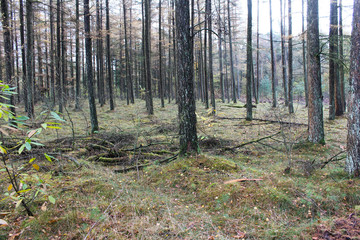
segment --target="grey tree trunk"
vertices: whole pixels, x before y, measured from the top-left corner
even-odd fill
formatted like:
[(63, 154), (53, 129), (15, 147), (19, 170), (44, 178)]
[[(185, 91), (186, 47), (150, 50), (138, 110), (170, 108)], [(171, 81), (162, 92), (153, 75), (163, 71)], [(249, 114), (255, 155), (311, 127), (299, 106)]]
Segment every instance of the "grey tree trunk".
[(293, 55), (292, 30), (292, 17), (291, 0), (288, 0), (288, 39), (289, 37), (288, 44), (288, 63), (289, 67), (288, 68), (289, 72), (288, 77), (288, 100), (289, 106), (288, 104), (289, 110), (289, 114), (294, 113), (293, 100)]
[(151, 55), (151, 42), (150, 44), (151, 39), (150, 30), (151, 26), (150, 21), (151, 23), (150, 6), (150, 0), (145, 0), (144, 10), (145, 12), (145, 23), (144, 27), (145, 47), (145, 73), (146, 81), (145, 79), (146, 89), (146, 105), (149, 116), (154, 114), (153, 107), (152, 91), (151, 72), (151, 58), (150, 53)]
[(260, 65), (259, 57), (260, 53), (259, 38), (259, 21), (260, 23), (259, 16), (259, 4), (260, 4), (259, 0), (257, 0), (257, 36), (256, 34), (257, 38), (256, 61), (256, 96), (257, 102), (256, 101), (257, 105), (259, 100), (260, 95), (259, 97), (260, 78), (259, 63)]
[(124, 34), (125, 50), (125, 54), (126, 74), (126, 93), (127, 105), (129, 105), (132, 93), (131, 91), (132, 81), (131, 67), (129, 50), (128, 43), (127, 24), (127, 19), (126, 14), (127, 12), (126, 7), (125, 0), (123, 0), (123, 8), (124, 28)]
[(107, 77), (107, 81), (109, 93), (110, 110), (114, 110), (115, 106), (114, 105), (113, 86), (112, 73), (112, 64), (110, 50), (110, 27), (109, 0), (106, 0), (106, 46), (107, 64), (107, 68), (108, 72)]
[(57, 24), (56, 33), (56, 77), (57, 99), (59, 106), (59, 112), (63, 112), (63, 90), (61, 82), (61, 72), (62, 74), (61, 66), (62, 68), (61, 59), (61, 27), (60, 22), (61, 16), (60, 18), (61, 12), (61, 1), (57, 0), (57, 5), (56, 20)]
[(87, 84), (88, 96), (90, 112), (91, 126), (91, 133), (95, 133), (99, 130), (97, 116), (95, 100), (94, 88), (93, 83), (93, 77), (92, 56), (92, 42), (90, 32), (90, 19), (89, 4), (89, 0), (84, 0), (84, 19), (85, 41), (86, 60), (87, 78)]
[(308, 107), (308, 98), (309, 100), (308, 93), (308, 82), (307, 75), (306, 58), (306, 54), (305, 37), (305, 29), (304, 18), (305, 14), (304, 7), (304, 0), (302, 0), (302, 34), (304, 35), (302, 39), (302, 49), (303, 67), (304, 82), (305, 100), (305, 107)]
[(193, 54), (191, 50), (192, 40), (190, 33), (190, 23), (189, 0), (176, 0), (176, 25), (177, 39), (178, 71), (177, 71), (179, 83), (179, 119), (180, 123), (179, 127), (180, 143), (180, 154), (184, 155), (189, 152), (198, 152), (198, 143), (197, 138), (195, 106), (193, 74)]
[(344, 66), (344, 46), (343, 27), (343, 22), (342, 11), (343, 7), (342, 0), (340, 0), (339, 5), (339, 59), (340, 63), (338, 67), (339, 67), (339, 77), (340, 83), (341, 99), (343, 110), (344, 113), (346, 110), (346, 104), (345, 89), (345, 85)]
[[(225, 103), (225, 99), (224, 84), (224, 79), (223, 66), (223, 62), (222, 43), (222, 34), (223, 28), (221, 20), (221, 14), (219, 11), (218, 18), (218, 36), (219, 60), (219, 66), (220, 78), (220, 82), (221, 98), (223, 103)], [(219, 0), (218, 3), (218, 8), (221, 9), (221, 1)]]
[[(20, 26), (20, 36), (22, 63), (22, 75), (23, 89), (24, 101), (25, 109), (26, 113), (28, 110), (27, 103), (27, 82), (26, 59), (25, 40), (25, 36), (24, 17), (23, 4), (23, 0), (20, 0), (19, 3)], [(3, 71), (0, 71), (0, 76), (2, 72)]]
[(282, 0), (280, 0), (280, 12), (281, 20), (280, 18), (281, 26), (281, 54), (282, 72), (283, 84), (284, 92), (285, 106), (288, 106), (289, 103), (288, 98), (288, 90), (287, 73), (285, 51), (285, 28), (284, 24), (285, 20), (283, 16), (283, 4)]
[(230, 4), (230, 0), (228, 0), (227, 3), (228, 21), (228, 27), (229, 39), (230, 57), (230, 62), (231, 78), (232, 90), (233, 98), (233, 102), (235, 103), (237, 102), (236, 95), (235, 76), (234, 70), (233, 51), (231, 27), (231, 23)]
[(28, 89), (27, 92), (27, 111), (29, 119), (34, 117), (33, 89), (33, 75), (34, 77), (33, 68), (33, 46), (34, 42), (33, 19), (33, 4), (32, 0), (27, 0), (26, 3), (26, 13), (27, 35), (27, 51), (26, 55), (27, 73), (27, 85), (26, 85)]
[(349, 83), (350, 87), (348, 103), (348, 127), (347, 146), (347, 150), (346, 169), (349, 175), (352, 175), (358, 177), (360, 176), (360, 108), (360, 0), (354, 0), (353, 27), (351, 37), (351, 54), (350, 59), (351, 63), (350, 70), (350, 79)]
[(76, 60), (75, 73), (76, 78), (75, 80), (76, 84), (75, 89), (75, 108), (76, 110), (80, 110), (81, 87), (80, 80), (80, 38), (79, 34), (80, 28), (79, 20), (80, 22), (79, 15), (80, 17), (79, 10), (79, 0), (76, 0), (76, 34), (75, 32), (76, 38), (75, 42), (76, 41), (75, 51), (76, 57), (75, 55)]
[(162, 56), (162, 28), (161, 24), (162, 20), (161, 5), (161, 0), (159, 0), (159, 88), (161, 103), (161, 107), (164, 108), (164, 87), (163, 78), (162, 63), (163, 65)]
[(277, 105), (277, 101), (276, 84), (275, 72), (276, 70), (275, 63), (274, 48), (273, 43), (273, 39), (272, 20), (272, 4), (271, 0), (269, 0), (270, 19), (270, 38), (271, 64), (271, 72), (272, 90), (272, 107), (274, 107), (274, 109)]
[(102, 23), (102, 2), (100, 7), (99, 0), (96, 0), (96, 9), (97, 37), (97, 54), (98, 72), (97, 74), (98, 78), (98, 95), (100, 106), (103, 106), (105, 103), (105, 98), (104, 71), (104, 67), (103, 46), (103, 36), (102, 32), (103, 28)]
[(318, 0), (308, 0), (307, 13), (307, 58), (308, 77), (309, 85), (309, 95), (308, 118), (308, 140), (313, 143), (319, 143), (324, 144), (325, 142), (324, 134), (323, 113), (323, 98), (321, 86), (321, 71), (320, 58), (319, 51), (320, 53), (319, 34), (319, 25), (318, 4)]
[(247, 55), (246, 76), (246, 100), (247, 98), (246, 105), (247, 113), (246, 120), (251, 121), (253, 117), (252, 114), (252, 71), (253, 65), (252, 60), (253, 62), (252, 55), (252, 0), (248, 0), (248, 13), (247, 34)]
[(209, 56), (209, 64), (208, 68), (209, 72), (210, 94), (211, 100), (212, 110), (212, 114), (215, 114), (216, 110), (215, 93), (214, 86), (213, 67), (213, 54), (212, 29), (212, 15), (211, 4), (211, 0), (206, 0), (207, 24), (208, 29), (207, 33), (208, 33), (209, 46), (208, 50)]
[[(5, 79), (4, 83), (8, 84), (10, 87), (14, 87), (13, 75), (12, 66), (12, 57), (13, 48), (11, 42), (11, 33), (9, 21), (10, 19), (8, 4), (6, 0), (1, 0), (1, 16), (3, 31), (4, 46), (5, 60), (5, 70), (6, 72)], [(12, 105), (10, 108), (11, 111), (15, 116), (14, 95), (10, 95), (9, 98), (9, 104)]]

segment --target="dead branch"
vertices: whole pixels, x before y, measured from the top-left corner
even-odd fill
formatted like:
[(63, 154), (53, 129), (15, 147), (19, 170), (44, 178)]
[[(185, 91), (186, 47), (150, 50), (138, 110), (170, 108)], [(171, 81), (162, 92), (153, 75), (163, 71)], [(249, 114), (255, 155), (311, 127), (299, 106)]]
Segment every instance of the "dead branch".
[(224, 184), (227, 184), (239, 182), (252, 181), (260, 181), (264, 179), (235, 179), (233, 180), (229, 180), (224, 182)]
[(226, 151), (229, 150), (231, 151), (237, 148), (240, 148), (247, 145), (259, 142), (266, 139), (271, 138), (274, 136), (275, 136), (281, 133), (280, 131), (276, 133), (268, 136), (257, 139), (244, 143), (241, 144), (234, 147), (228, 148), (223, 149)]
[(336, 161), (339, 161), (345, 158), (346, 158), (346, 156), (340, 157), (342, 158), (336, 158), (343, 153), (347, 152), (344, 150), (342, 151), (341, 151), (330, 158), (329, 159), (322, 163), (321, 169), (323, 169), (328, 163)]
[[(281, 124), (292, 125), (303, 126), (307, 126), (307, 124), (301, 123), (291, 122), (281, 121), (266, 119), (253, 118), (252, 120), (255, 121), (260, 121), (272, 123), (277, 124), (275, 123)], [(246, 120), (246, 118), (238, 118), (222, 117), (217, 117), (218, 119), (231, 120)], [(251, 126), (250, 124), (249, 126)]]

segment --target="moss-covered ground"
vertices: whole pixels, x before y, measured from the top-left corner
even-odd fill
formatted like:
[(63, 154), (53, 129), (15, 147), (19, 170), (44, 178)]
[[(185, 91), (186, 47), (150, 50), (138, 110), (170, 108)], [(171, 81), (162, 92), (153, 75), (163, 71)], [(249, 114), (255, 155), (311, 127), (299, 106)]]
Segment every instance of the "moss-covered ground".
[[(286, 108), (273, 109), (269, 103), (258, 104), (254, 111), (254, 121), (245, 121), (245, 108), (237, 108), (243, 104), (232, 105), (217, 102), (216, 116), (210, 116), (199, 101), (197, 108), (199, 143), (201, 154), (176, 158), (178, 143), (177, 105), (169, 104), (162, 110), (159, 102), (155, 101), (155, 116), (147, 116), (144, 102), (140, 101), (128, 107), (125, 102), (117, 101), (116, 111), (108, 111), (108, 106), (98, 107), (99, 133), (90, 136), (90, 121), (85, 101), (82, 111), (74, 111), (70, 105), (62, 116), (66, 120), (59, 129), (43, 131), (39, 139), (46, 147), (32, 149), (33, 155), (40, 151), (56, 157), (56, 161), (50, 163), (43, 157), (37, 157), (38, 170), (28, 166), (27, 162), (32, 156), (30, 151), (21, 155), (21, 161), (12, 160), (12, 164), (26, 166), (20, 172), (26, 175), (30, 188), (36, 184), (35, 175), (45, 181), (37, 188), (46, 188), (46, 193), (34, 198), (28, 203), (35, 216), (28, 217), (21, 206), (15, 208), (15, 203), (10, 198), (0, 202), (0, 219), (4, 219), (9, 225), (0, 227), (0, 239), (313, 239), (320, 239), (327, 232), (329, 236), (338, 229), (337, 219), (347, 219), (360, 213), (360, 180), (348, 177), (344, 170), (345, 163), (343, 150), (346, 145), (346, 118), (342, 117), (332, 122), (325, 120), (326, 145), (311, 145), (306, 141), (307, 123), (307, 109), (301, 104), (295, 104), (295, 114), (289, 115)], [(1, 199), (11, 191), (5, 172), (0, 172), (0, 187)], [(33, 127), (42, 122), (43, 116), (34, 120)], [(46, 194), (50, 195), (56, 199), (55, 205), (51, 203)], [(44, 110), (43, 106), (37, 106), (37, 115)], [(225, 183), (225, 181), (241, 179), (237, 182)], [(344, 228), (343, 233), (344, 237), (349, 230)], [(3, 142), (12, 140), (6, 137)]]

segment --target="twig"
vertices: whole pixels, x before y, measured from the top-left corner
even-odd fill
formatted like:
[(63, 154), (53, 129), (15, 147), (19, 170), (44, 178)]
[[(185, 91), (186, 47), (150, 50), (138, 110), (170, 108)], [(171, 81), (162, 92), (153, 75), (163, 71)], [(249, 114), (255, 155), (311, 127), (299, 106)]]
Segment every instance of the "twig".
[(264, 179), (236, 179), (234, 180), (229, 180), (224, 182), (224, 184), (227, 184), (239, 182), (252, 181), (261, 181)]
[[(273, 123), (286, 124), (290, 125), (307, 126), (307, 124), (301, 123), (292, 122), (280, 121), (265, 119), (254, 118), (251, 120), (256, 121), (261, 121)], [(221, 117), (217, 117), (218, 119), (231, 120), (246, 120), (246, 118), (237, 118)]]
[(250, 144), (259, 142), (266, 139), (270, 138), (277, 135), (281, 133), (280, 131), (276, 133), (268, 136), (257, 139), (244, 143), (241, 144), (234, 147), (228, 148), (223, 149), (226, 151), (227, 150), (233, 150), (237, 148), (241, 148), (242, 147)]
[(328, 163), (336, 161), (339, 161), (347, 157), (345, 156), (343, 157), (338, 159), (337, 157), (341, 154), (347, 152), (344, 150), (342, 151), (341, 151), (330, 158), (326, 161), (322, 163), (322, 165), (320, 169), (323, 169)]

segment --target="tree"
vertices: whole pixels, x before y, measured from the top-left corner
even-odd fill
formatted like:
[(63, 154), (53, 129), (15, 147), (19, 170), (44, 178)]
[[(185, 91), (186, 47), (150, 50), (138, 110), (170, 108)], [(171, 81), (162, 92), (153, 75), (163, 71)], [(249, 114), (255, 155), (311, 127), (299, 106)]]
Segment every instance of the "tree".
[(284, 24), (285, 20), (283, 17), (283, 4), (282, 0), (280, 0), (280, 19), (281, 27), (280, 25), (281, 35), (281, 55), (282, 73), (283, 83), (284, 93), (285, 105), (288, 106), (288, 94), (287, 75), (286, 60), (285, 41), (285, 28)]
[(336, 115), (342, 115), (342, 109), (340, 97), (340, 89), (338, 71), (338, 63), (337, 65), (338, 57), (338, 25), (337, 4), (337, 0), (331, 0), (330, 5), (330, 20), (329, 43), (329, 120), (334, 120)]
[(75, 82), (76, 82), (75, 93), (75, 108), (76, 110), (80, 110), (80, 99), (81, 95), (80, 76), (80, 44), (79, 33), (80, 29), (79, 18), (79, 0), (76, 0), (76, 31), (76, 37), (75, 42), (76, 40), (75, 47), (75, 51), (76, 57), (75, 55), (76, 60), (76, 64), (75, 69), (76, 67), (75, 73), (76, 77)]
[(344, 64), (344, 45), (343, 26), (343, 22), (342, 11), (343, 7), (342, 0), (340, 0), (339, 5), (339, 58), (340, 64), (338, 65), (340, 86), (341, 90), (341, 100), (344, 113), (346, 109), (345, 87), (345, 83)]
[(33, 45), (34, 41), (33, 24), (33, 1), (31, 0), (27, 0), (26, 3), (26, 14), (27, 36), (27, 47), (26, 60), (27, 68), (26, 66), (27, 72), (27, 95), (26, 99), (27, 103), (27, 110), (29, 119), (34, 117), (33, 89)]
[(209, 46), (208, 50), (209, 56), (209, 68), (208, 66), (209, 73), (210, 91), (212, 110), (212, 114), (215, 114), (216, 105), (215, 104), (215, 93), (214, 86), (213, 67), (213, 50), (212, 33), (213, 35), (212, 28), (212, 15), (211, 4), (211, 0), (206, 0), (206, 12), (207, 12), (206, 16), (208, 31), (207, 30), (208, 36)]
[[(5, 82), (11, 87), (15, 86), (14, 85), (13, 81), (12, 66), (12, 50), (13, 48), (11, 44), (11, 35), (9, 21), (10, 16), (9, 13), (8, 4), (6, 0), (1, 0), (1, 8), (3, 32), (4, 44), (5, 60), (6, 80)], [(15, 114), (14, 97), (13, 95), (10, 95), (9, 104), (12, 105), (10, 109), (13, 114)]]
[(360, 175), (360, 0), (354, 0), (353, 21), (353, 25), (351, 37), (351, 54), (350, 58), (351, 64), (350, 69), (350, 75), (349, 84), (350, 86), (348, 106), (348, 127), (347, 146), (347, 150), (346, 169), (349, 175), (353, 175), (359, 177)]
[(26, 63), (25, 36), (24, 17), (23, 4), (23, 0), (20, 0), (19, 2), (19, 6), (20, 24), (20, 40), (21, 46), (22, 66), (22, 74), (23, 80), (22, 78), (23, 84), (23, 89), (25, 110), (26, 112), (28, 111), (27, 104), (27, 82)]
[(225, 103), (225, 99), (224, 84), (224, 80), (223, 65), (223, 61), (222, 42), (222, 36), (223, 28), (221, 18), (221, 11), (220, 13), (221, 6), (221, 2), (222, 1), (218, 0), (218, 7), (219, 11), (218, 16), (218, 33), (219, 39), (218, 37), (219, 58), (219, 62), (220, 80), (221, 98), (223, 103)]
[(107, 64), (107, 68), (108, 72), (107, 76), (107, 80), (109, 92), (110, 110), (114, 110), (114, 103), (113, 90), (112, 71), (112, 64), (110, 50), (110, 27), (109, 0), (106, 0), (106, 46)]
[(277, 105), (276, 81), (275, 76), (275, 70), (276, 72), (275, 63), (274, 49), (273, 42), (273, 38), (272, 19), (272, 5), (271, 0), (269, 1), (270, 19), (270, 40), (271, 64), (271, 71), (272, 89), (272, 107), (276, 107)]
[(323, 114), (323, 99), (321, 85), (321, 69), (320, 60), (319, 27), (318, 0), (308, 0), (307, 13), (307, 24), (308, 28), (307, 33), (307, 66), (308, 70), (309, 92), (308, 120), (308, 140), (313, 143), (325, 143), (324, 137)]
[(308, 81), (307, 76), (306, 59), (306, 55), (305, 38), (305, 33), (304, 14), (305, 16), (304, 9), (304, 0), (302, 0), (302, 35), (303, 33), (302, 42), (302, 50), (303, 68), (304, 82), (305, 100), (305, 106), (308, 107)]
[(93, 82), (93, 77), (92, 56), (92, 42), (90, 32), (90, 19), (89, 4), (89, 0), (84, 0), (84, 19), (85, 41), (86, 60), (87, 80), (87, 86), (89, 105), (90, 110), (91, 128), (91, 132), (93, 133), (99, 130), (96, 110), (95, 99), (94, 89)]
[(289, 113), (294, 113), (293, 102), (293, 52), (292, 47), (293, 49), (292, 42), (292, 19), (291, 0), (289, 0), (288, 3), (288, 20), (289, 24), (288, 29), (288, 38), (289, 36), (288, 45), (288, 61), (289, 69), (288, 67), (289, 72), (288, 77), (288, 93)]
[(159, 0), (159, 44), (158, 42), (159, 46), (159, 87), (161, 103), (161, 107), (164, 108), (164, 85), (163, 80), (162, 63), (163, 63), (162, 58), (162, 28), (161, 24), (162, 20), (161, 5), (161, 0)]
[(153, 115), (154, 112), (153, 107), (152, 91), (151, 74), (151, 48), (150, 50), (151, 44), (151, 37), (150, 30), (151, 26), (150, 24), (151, 20), (150, 9), (150, 0), (143, 0), (145, 1), (144, 8), (145, 21), (144, 28), (144, 35), (145, 65), (145, 80), (146, 100), (146, 104), (147, 110), (149, 115)]
[(192, 37), (190, 34), (190, 23), (189, 0), (176, 0), (176, 19), (177, 47), (177, 54), (178, 58), (177, 60), (178, 68), (177, 72), (179, 83), (179, 101), (178, 110), (180, 125), (179, 123), (180, 147), (180, 154), (184, 155), (189, 152), (194, 152), (198, 151), (198, 143), (197, 139), (195, 105), (193, 74), (193, 54), (191, 46), (192, 46)]
[(99, 0), (96, 0), (96, 16), (97, 44), (97, 52), (96, 57), (97, 61), (97, 75), (98, 91), (98, 95), (100, 106), (103, 106), (105, 103), (105, 97), (104, 78), (104, 67), (103, 46), (103, 42), (102, 33), (103, 29), (102, 18), (102, 1), (100, 6)]
[(253, 64), (252, 53), (252, 0), (248, 0), (248, 10), (247, 41), (247, 52), (246, 83), (246, 96), (247, 102), (246, 100), (247, 115), (246, 120), (252, 121), (252, 86), (251, 88), (252, 82), (252, 68)]
[(233, 93), (233, 102), (235, 103), (237, 102), (236, 97), (235, 77), (234, 69), (233, 56), (233, 50), (231, 25), (230, 5), (230, 0), (228, 0), (227, 4), (228, 20), (228, 31), (229, 39), (230, 57), (230, 61), (231, 77), (231, 81)]

